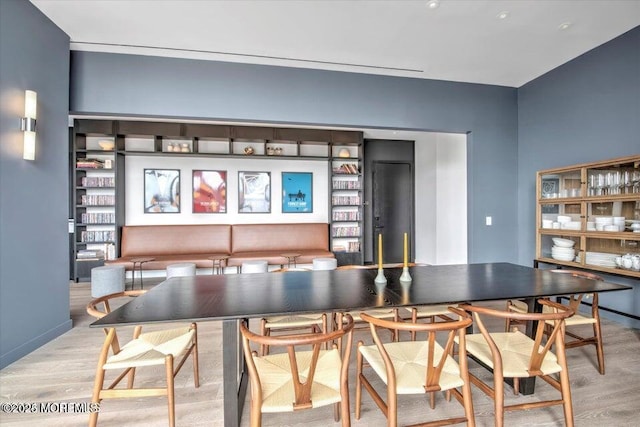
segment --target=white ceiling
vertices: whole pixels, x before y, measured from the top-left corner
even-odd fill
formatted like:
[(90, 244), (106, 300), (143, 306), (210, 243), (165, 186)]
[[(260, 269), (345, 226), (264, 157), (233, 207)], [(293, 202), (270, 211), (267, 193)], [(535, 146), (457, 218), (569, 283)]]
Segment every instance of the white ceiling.
[[(570, 60), (640, 25), (640, 0), (440, 0), (438, 8), (430, 9), (427, 0), (368, 1), (364, 0), (340, 1), (307, 0), (289, 1), (255, 0), (251, 1), (173, 0), (30, 0), (71, 38), (71, 48), (75, 50), (102, 51), (264, 64), (488, 84), (518, 87)], [(498, 19), (498, 13), (508, 11), (507, 19)], [(565, 31), (558, 28), (565, 21), (571, 24)]]

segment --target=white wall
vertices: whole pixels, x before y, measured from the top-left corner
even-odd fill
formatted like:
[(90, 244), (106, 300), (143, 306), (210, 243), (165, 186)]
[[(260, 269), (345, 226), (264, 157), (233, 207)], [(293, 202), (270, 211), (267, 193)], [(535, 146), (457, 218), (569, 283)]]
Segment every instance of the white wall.
[(436, 166), (437, 184), (436, 207), (437, 213), (435, 245), (437, 249), (436, 254), (436, 264), (448, 264), (467, 263), (467, 175), (466, 152), (466, 135), (454, 134), (437, 134), (437, 154)]
[(466, 134), (421, 133), (415, 136), (416, 194), (416, 262), (438, 265), (462, 263), (467, 263), (467, 221)]
[[(162, 156), (126, 156), (126, 201), (125, 224), (130, 225), (161, 224), (207, 224), (274, 223), (315, 222), (329, 223), (328, 190), (329, 181), (327, 160), (290, 160), (257, 158), (173, 157), (165, 155)], [(181, 213), (144, 213), (144, 168), (151, 169), (180, 169)], [(227, 214), (214, 214), (192, 213), (192, 170), (227, 170)], [(238, 171), (258, 171), (271, 173), (271, 213), (254, 214), (238, 213)], [(313, 213), (282, 213), (281, 172), (313, 172)]]

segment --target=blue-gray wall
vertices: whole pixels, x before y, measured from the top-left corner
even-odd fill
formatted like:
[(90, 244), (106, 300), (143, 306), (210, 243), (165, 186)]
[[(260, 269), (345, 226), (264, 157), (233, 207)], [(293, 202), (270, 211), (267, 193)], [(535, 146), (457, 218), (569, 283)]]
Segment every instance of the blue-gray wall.
[[(1, 0), (0, 5), (0, 149), (0, 366), (3, 367), (70, 329), (67, 219), (68, 213), (68, 104), (69, 82), (69, 38), (27, 0)], [(38, 93), (36, 161), (22, 160), (22, 135), (20, 131), (20, 119), (24, 114), (24, 89), (34, 90)]]
[[(530, 265), (535, 255), (535, 179), (537, 170), (640, 154), (640, 26), (625, 34), (561, 66), (518, 89), (518, 211), (519, 225), (518, 240), (519, 254), (518, 259), (521, 264)], [(640, 316), (640, 284), (636, 279), (634, 292), (619, 292), (601, 296), (603, 304)], [(640, 327), (640, 322), (635, 322), (635, 326)]]
[[(105, 114), (257, 121), (356, 127), (377, 127), (458, 132), (470, 132), (468, 152), (469, 233), (468, 258), (471, 262), (496, 261), (517, 261), (517, 187), (513, 177), (517, 175), (517, 105), (516, 88), (314, 70), (130, 55), (84, 52), (72, 52), (71, 91), (71, 108), (73, 112)], [(486, 214), (494, 215), (494, 225), (490, 228), (483, 225)]]

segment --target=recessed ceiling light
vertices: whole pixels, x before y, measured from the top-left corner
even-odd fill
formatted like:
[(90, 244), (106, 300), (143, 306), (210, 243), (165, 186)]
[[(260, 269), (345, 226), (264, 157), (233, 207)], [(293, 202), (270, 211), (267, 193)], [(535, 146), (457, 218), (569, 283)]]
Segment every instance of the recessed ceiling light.
[(510, 14), (509, 11), (501, 11), (497, 16), (498, 19), (504, 19), (508, 18)]
[(559, 28), (558, 26), (559, 30), (566, 30), (571, 27), (572, 23), (570, 22), (565, 22), (561, 24), (560, 23)]
[(431, 9), (435, 9), (439, 7), (440, 3), (439, 0), (431, 0), (427, 2), (427, 7)]

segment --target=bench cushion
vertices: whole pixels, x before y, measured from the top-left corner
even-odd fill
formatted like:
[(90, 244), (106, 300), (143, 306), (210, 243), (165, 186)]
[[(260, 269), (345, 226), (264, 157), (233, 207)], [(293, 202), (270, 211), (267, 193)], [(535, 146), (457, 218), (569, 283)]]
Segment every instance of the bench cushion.
[(122, 227), (121, 256), (126, 257), (149, 256), (154, 257), (166, 255), (172, 256), (174, 260), (184, 262), (195, 262), (190, 260), (179, 260), (178, 255), (209, 254), (214, 254), (218, 253), (227, 254), (231, 253), (231, 226), (220, 224), (200, 224), (196, 225), (163, 225), (141, 226), (126, 226)]
[(328, 223), (296, 223), (294, 224), (245, 224), (233, 225), (231, 251), (235, 256), (247, 252), (268, 252), (277, 251), (281, 253), (288, 252), (301, 252), (307, 250), (314, 250), (329, 251)]

